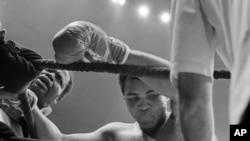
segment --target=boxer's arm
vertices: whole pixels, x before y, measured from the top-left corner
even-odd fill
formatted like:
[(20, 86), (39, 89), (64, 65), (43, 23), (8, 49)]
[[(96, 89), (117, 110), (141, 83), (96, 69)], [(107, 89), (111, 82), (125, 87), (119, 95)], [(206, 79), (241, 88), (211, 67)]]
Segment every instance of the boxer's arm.
[[(151, 54), (135, 50), (130, 50), (129, 55), (125, 64), (130, 65), (142, 66), (157, 67), (163, 67), (171, 69), (170, 68), (170, 62), (164, 59)], [(169, 78), (149, 77), (142, 77), (141, 79), (153, 89), (157, 91), (159, 93), (171, 98), (175, 97), (175, 90), (172, 86), (170, 81)]]
[(86, 133), (68, 134), (63, 134), (54, 123), (41, 113), (37, 106), (32, 111), (35, 118), (38, 135), (40, 139), (50, 140), (57, 141), (100, 141), (104, 140), (104, 137), (102, 133), (102, 130), (98, 130), (94, 132), (90, 133)]
[(56, 140), (54, 141), (60, 140), (63, 136), (63, 135), (60, 130), (59, 130), (55, 124), (42, 114), (40, 110), (39, 110), (37, 106), (34, 106), (34, 107), (32, 111), (33, 114), (35, 119), (37, 129), (38, 137), (42, 139), (43, 139)]

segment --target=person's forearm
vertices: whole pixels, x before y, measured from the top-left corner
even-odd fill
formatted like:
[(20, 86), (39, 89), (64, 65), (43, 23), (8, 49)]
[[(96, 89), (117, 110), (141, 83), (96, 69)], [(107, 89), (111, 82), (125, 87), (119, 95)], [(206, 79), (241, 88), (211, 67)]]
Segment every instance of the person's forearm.
[(55, 141), (59, 140), (61, 141), (63, 136), (63, 135), (54, 123), (51, 121), (45, 116), (44, 116), (38, 108), (36, 105), (32, 111), (33, 115), (34, 115), (36, 123), (36, 126), (39, 138), (42, 139), (46, 139)]
[(125, 64), (130, 65), (142, 66), (155, 67), (163, 67), (170, 68), (170, 62), (164, 59), (151, 54), (135, 50), (130, 50), (129, 55), (126, 62), (125, 63)]
[(194, 136), (197, 138), (194, 138), (198, 141), (205, 139), (210, 141), (212, 140), (212, 136), (214, 136), (214, 127), (213, 104), (213, 96), (212, 98), (213, 90), (213, 81), (211, 77), (209, 76), (204, 75), (196, 73), (184, 72), (179, 72), (177, 76), (177, 80), (176, 78), (174, 78), (176, 82), (179, 94), (179, 114), (181, 125), (182, 130), (184, 135), (184, 138), (188, 140), (189, 139)]
[(65, 134), (61, 133), (61, 132), (56, 125), (45, 116), (44, 116), (38, 108), (37, 105), (32, 111), (35, 118), (39, 139), (47, 140), (52, 141), (96, 141), (103, 140), (102, 135), (102, 134), (98, 132), (86, 133)]
[[(139, 51), (134, 50), (130, 50), (130, 53), (126, 62), (125, 63), (125, 64), (130, 65), (142, 66), (149, 67), (163, 67), (171, 69), (170, 68), (170, 62), (164, 59), (151, 54)], [(159, 93), (171, 98), (175, 96), (175, 90), (172, 86), (170, 82), (168, 76), (167, 78), (151, 77), (142, 77), (141, 79), (153, 89), (157, 91)]]

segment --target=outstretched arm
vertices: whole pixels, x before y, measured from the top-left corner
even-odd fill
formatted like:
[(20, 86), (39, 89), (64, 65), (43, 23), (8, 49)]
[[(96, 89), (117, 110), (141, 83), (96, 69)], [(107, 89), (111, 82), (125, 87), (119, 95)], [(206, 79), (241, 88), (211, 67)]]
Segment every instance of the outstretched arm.
[(67, 135), (62, 133), (54, 123), (41, 113), (41, 112), (36, 105), (32, 111), (35, 118), (36, 124), (37, 129), (39, 138), (41, 139), (57, 141), (102, 141), (102, 135), (100, 131), (98, 130), (94, 132), (90, 133), (69, 134)]
[(43, 139), (56, 140), (54, 141), (61, 140), (63, 138), (63, 134), (61, 132), (54, 123), (42, 114), (40, 110), (39, 110), (37, 106), (36, 105), (32, 111), (33, 114), (36, 122), (36, 125), (39, 138)]

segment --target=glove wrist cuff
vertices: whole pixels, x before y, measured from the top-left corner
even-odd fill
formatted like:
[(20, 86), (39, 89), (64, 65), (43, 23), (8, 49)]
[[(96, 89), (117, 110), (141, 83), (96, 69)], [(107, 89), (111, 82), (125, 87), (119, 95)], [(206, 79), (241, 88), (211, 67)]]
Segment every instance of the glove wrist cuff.
[(129, 55), (130, 49), (128, 46), (125, 46), (125, 54), (120, 64), (125, 64), (127, 60)]

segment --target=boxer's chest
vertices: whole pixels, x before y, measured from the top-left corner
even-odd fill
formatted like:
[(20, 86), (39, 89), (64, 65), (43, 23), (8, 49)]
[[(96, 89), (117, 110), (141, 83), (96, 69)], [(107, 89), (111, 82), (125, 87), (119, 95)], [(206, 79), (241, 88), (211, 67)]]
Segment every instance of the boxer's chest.
[(177, 135), (172, 132), (171, 131), (168, 135), (168, 133), (156, 135), (158, 136), (156, 138), (152, 138), (149, 136), (144, 134), (138, 133), (139, 134), (135, 133), (118, 133), (115, 137), (113, 141), (182, 141)]
[(171, 122), (167, 122), (163, 127), (157, 134), (155, 138), (153, 138), (143, 133), (139, 127), (140, 126), (136, 126), (133, 128), (126, 129), (124, 130), (120, 130), (113, 133), (115, 134), (112, 134), (112, 138), (110, 138), (106, 141), (183, 141), (183, 140), (180, 134), (178, 134), (178, 132), (175, 127), (175, 124)]

